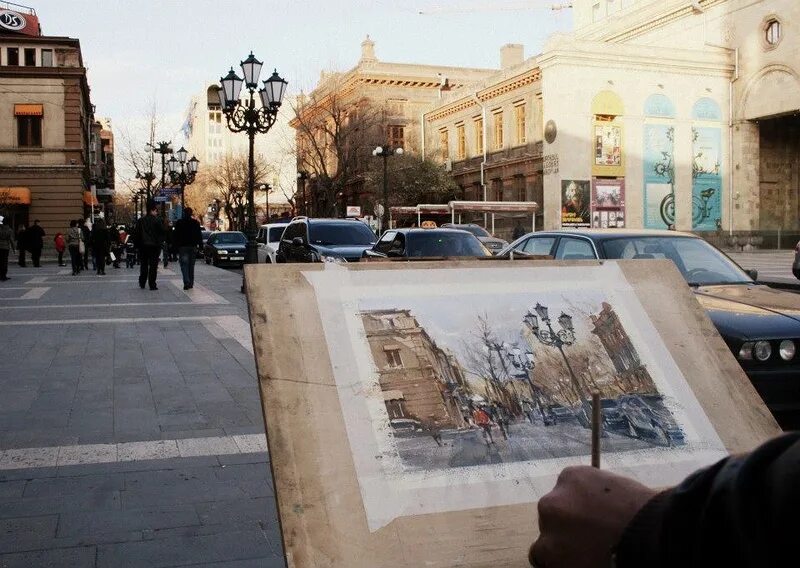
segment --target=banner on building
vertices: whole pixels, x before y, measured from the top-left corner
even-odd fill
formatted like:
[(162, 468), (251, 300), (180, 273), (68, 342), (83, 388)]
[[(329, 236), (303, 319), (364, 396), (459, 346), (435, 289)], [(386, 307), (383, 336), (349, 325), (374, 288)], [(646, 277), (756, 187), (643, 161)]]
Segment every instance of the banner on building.
[(721, 225), (721, 195), (722, 191), (721, 150), (721, 129), (717, 127), (692, 127), (693, 150), (692, 177), (692, 230), (715, 230)]
[(624, 228), (625, 187), (624, 178), (594, 178), (592, 182), (592, 228)]
[(666, 124), (645, 124), (644, 131), (643, 165), (644, 171), (644, 227), (654, 229), (665, 229), (675, 224), (674, 163), (674, 127)]
[(595, 127), (595, 165), (600, 166), (620, 166), (622, 162), (621, 136), (621, 127), (614, 124), (597, 124)]
[(561, 225), (564, 227), (590, 227), (590, 182), (587, 180), (562, 180), (561, 197)]

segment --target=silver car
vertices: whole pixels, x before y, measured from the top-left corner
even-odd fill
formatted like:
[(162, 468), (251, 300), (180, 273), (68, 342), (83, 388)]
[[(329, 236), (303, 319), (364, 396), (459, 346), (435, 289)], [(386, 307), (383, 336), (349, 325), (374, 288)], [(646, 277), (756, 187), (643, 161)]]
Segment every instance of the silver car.
[(269, 223), (261, 226), (257, 235), (258, 251), (258, 263), (270, 263), (274, 264), (276, 262), (275, 257), (283, 232), (288, 223)]

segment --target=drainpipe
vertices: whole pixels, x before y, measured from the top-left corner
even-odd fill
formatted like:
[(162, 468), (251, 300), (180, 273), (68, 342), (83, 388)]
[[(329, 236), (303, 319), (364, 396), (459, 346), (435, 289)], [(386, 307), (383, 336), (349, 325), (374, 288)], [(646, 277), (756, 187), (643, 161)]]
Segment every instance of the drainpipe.
[(425, 111), (420, 116), (421, 138), (421, 155), (424, 162), (425, 159)]
[[(486, 106), (478, 96), (477, 91), (473, 95), (476, 103), (481, 107), (482, 115), (482, 161), (480, 165), (480, 182), (482, 187), (483, 197), (483, 201), (487, 202), (487, 190), (485, 180), (485, 169), (487, 162), (487, 123)], [(486, 227), (487, 221), (487, 213), (484, 212), (484, 227)]]

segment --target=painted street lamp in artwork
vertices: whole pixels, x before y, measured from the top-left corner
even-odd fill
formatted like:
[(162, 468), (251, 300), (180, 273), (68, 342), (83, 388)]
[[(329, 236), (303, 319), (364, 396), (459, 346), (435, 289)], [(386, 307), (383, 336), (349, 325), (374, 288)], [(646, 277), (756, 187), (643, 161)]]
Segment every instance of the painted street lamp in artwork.
[[(239, 77), (232, 67), (227, 75), (221, 78), (218, 91), (220, 104), (225, 115), (228, 128), (233, 132), (245, 132), (249, 139), (247, 201), (247, 244), (245, 262), (249, 264), (257, 263), (257, 255), (255, 207), (254, 193), (255, 189), (254, 142), (256, 133), (267, 133), (275, 123), (288, 83), (275, 72), (266, 80), (262, 81), (263, 87), (258, 89), (259, 76), (263, 65), (252, 53), (240, 65), (244, 77)], [(257, 93), (261, 104), (256, 106), (256, 93)], [(242, 97), (242, 87), (246, 88), (246, 93)]]

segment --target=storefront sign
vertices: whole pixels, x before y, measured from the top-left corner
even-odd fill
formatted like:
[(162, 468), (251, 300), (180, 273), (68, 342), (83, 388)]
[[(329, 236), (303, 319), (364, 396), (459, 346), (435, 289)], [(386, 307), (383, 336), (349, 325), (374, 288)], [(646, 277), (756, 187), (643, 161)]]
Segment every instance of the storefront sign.
[(587, 180), (562, 180), (561, 211), (561, 223), (562, 227), (590, 227), (590, 182)]
[(349, 217), (360, 217), (362, 212), (362, 211), (360, 206), (347, 206), (346, 209), (346, 216)]
[(33, 13), (25, 14), (9, 9), (0, 9), (0, 31), (7, 31), (19, 33), (32, 36), (40, 36), (38, 17)]
[(174, 197), (180, 195), (180, 187), (164, 187), (159, 190), (159, 195), (165, 197)]
[(25, 187), (0, 187), (0, 207), (6, 206), (27, 205), (31, 205), (31, 193), (29, 188)]

